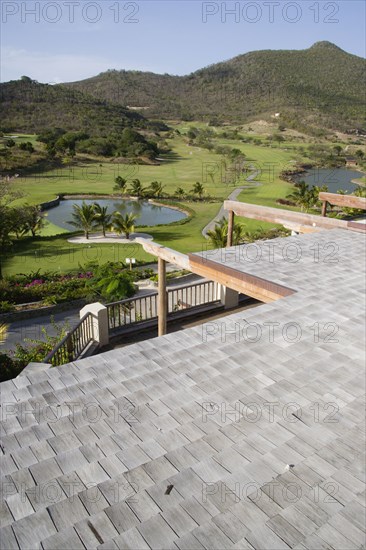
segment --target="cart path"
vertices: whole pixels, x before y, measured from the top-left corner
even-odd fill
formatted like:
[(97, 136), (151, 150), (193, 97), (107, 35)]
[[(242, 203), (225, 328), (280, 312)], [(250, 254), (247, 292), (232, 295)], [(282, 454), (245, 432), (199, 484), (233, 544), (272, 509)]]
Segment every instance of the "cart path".
[[(242, 190), (246, 189), (250, 189), (264, 185), (260, 182), (254, 180), (260, 172), (259, 170), (247, 177), (247, 181), (252, 182), (248, 185), (240, 186), (234, 189), (229, 195), (226, 200), (231, 200), (235, 201), (240, 194)], [(227, 218), (228, 214), (223, 205), (222, 205), (219, 211), (215, 217), (204, 227), (202, 231), (202, 235), (207, 239), (207, 232), (214, 229), (215, 226), (218, 221), (223, 218)]]

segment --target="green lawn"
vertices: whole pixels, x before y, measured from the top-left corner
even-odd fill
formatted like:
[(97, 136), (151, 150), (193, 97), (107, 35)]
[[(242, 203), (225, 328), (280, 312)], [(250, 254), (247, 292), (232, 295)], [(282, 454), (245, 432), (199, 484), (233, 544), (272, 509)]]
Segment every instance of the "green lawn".
[[(162, 181), (165, 192), (173, 194), (177, 187), (183, 187), (188, 193), (196, 181), (200, 181), (208, 194), (224, 200), (236, 185), (225, 184), (225, 167), (222, 157), (199, 147), (188, 146), (183, 136), (176, 136), (168, 142), (174, 151), (170, 154), (162, 156), (163, 160), (159, 166), (127, 165), (88, 160), (80, 161), (75, 165), (67, 166), (46, 172), (37, 173), (20, 177), (16, 183), (17, 188), (24, 192), (23, 202), (37, 204), (54, 198), (60, 193), (104, 193), (108, 194), (113, 192), (114, 180), (118, 174), (130, 181), (135, 178), (139, 178), (145, 187), (154, 180)], [(282, 195), (290, 187), (278, 179), (278, 175), (285, 166), (291, 166), (297, 155), (296, 148), (288, 151), (282, 144), (281, 148), (262, 147), (229, 140), (220, 139), (218, 143), (241, 149), (250, 163), (260, 170), (259, 181), (270, 184), (273, 176), (277, 188), (272, 188), (273, 194), (273, 203), (278, 198), (277, 191), (283, 185)], [(243, 176), (240, 184), (247, 184)], [(267, 196), (269, 191), (264, 191)]]
[[(188, 222), (140, 229), (151, 234), (157, 242), (182, 252), (196, 252), (208, 247), (201, 233), (202, 229), (218, 212), (222, 203), (236, 186), (251, 184), (242, 176), (239, 182), (228, 185), (225, 181), (225, 169), (222, 157), (203, 148), (188, 146), (184, 136), (177, 135), (168, 141), (173, 152), (165, 156), (160, 166), (125, 165), (86, 159), (74, 166), (67, 166), (46, 172), (21, 177), (16, 180), (16, 187), (24, 192), (22, 203), (38, 204), (49, 200), (61, 193), (92, 193), (109, 194), (113, 192), (114, 180), (118, 174), (130, 180), (139, 177), (144, 187), (154, 180), (163, 182), (165, 192), (173, 194), (177, 187), (182, 187), (188, 192), (197, 180), (204, 184), (206, 194), (218, 198), (216, 203), (186, 203), (195, 213)], [(55, 226), (47, 220), (42, 234), (45, 238), (34, 240), (28, 239), (16, 244), (13, 255), (5, 261), (4, 273), (13, 273), (49, 269), (67, 271), (92, 260), (102, 262), (120, 260), (130, 256), (143, 260), (151, 259), (141, 248), (134, 245), (77, 245), (68, 243), (63, 230)], [(241, 201), (277, 207), (276, 200), (285, 197), (290, 191), (291, 185), (279, 179), (280, 172), (286, 167), (291, 167), (298, 156), (296, 144), (283, 144), (279, 147), (264, 147), (221, 138), (217, 143), (241, 149), (254, 168), (248, 171), (260, 170), (256, 179), (262, 186), (243, 190), (239, 197)], [(274, 226), (254, 220), (242, 219), (248, 231), (260, 228), (266, 229)], [(190, 126), (181, 124), (180, 132)], [(22, 136), (31, 142), (34, 136)]]
[(141, 245), (133, 244), (102, 244), (83, 244), (77, 245), (73, 243), (69, 243), (65, 237), (54, 237), (48, 238), (47, 237), (40, 239), (23, 241), (18, 243), (14, 246), (13, 255), (4, 261), (3, 268), (4, 275), (9, 275), (19, 273), (26, 273), (36, 271), (53, 271), (66, 272), (76, 269), (80, 266), (85, 266), (88, 262), (95, 261), (102, 263), (110, 261), (124, 261), (126, 257), (133, 257), (144, 262), (153, 260), (153, 258), (142, 249)]

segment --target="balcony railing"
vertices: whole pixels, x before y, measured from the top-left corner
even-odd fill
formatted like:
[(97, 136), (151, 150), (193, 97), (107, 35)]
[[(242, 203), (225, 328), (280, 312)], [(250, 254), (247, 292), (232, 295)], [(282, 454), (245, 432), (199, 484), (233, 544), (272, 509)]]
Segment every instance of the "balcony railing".
[(108, 304), (106, 306), (108, 310), (108, 320), (109, 330), (113, 330), (120, 327), (133, 324), (151, 319), (155, 319), (157, 316), (157, 299), (158, 293), (156, 292), (152, 294), (140, 297), (136, 297)]
[[(109, 304), (107, 304), (109, 330), (112, 331), (124, 327), (157, 319), (158, 315), (158, 292), (153, 293), (145, 296), (136, 297)], [(213, 304), (220, 301), (219, 291), (217, 283), (210, 281), (199, 282), (172, 288), (167, 290), (168, 298), (168, 316), (171, 318), (180, 311), (199, 307), (208, 304)]]
[(69, 331), (56, 347), (48, 354), (44, 360), (44, 363), (49, 363), (55, 366), (57, 366), (65, 364), (80, 358), (83, 354), (94, 341), (93, 318), (91, 314), (87, 313), (70, 332)]
[[(106, 305), (108, 314), (108, 328), (109, 332), (135, 325), (157, 320), (158, 316), (158, 292), (143, 296), (135, 297)], [(44, 363), (49, 363), (54, 366), (62, 365), (78, 359), (90, 348), (95, 341), (93, 318), (92, 313), (87, 313), (79, 322), (44, 359)], [(220, 302), (219, 285), (212, 281), (204, 281), (199, 283), (195, 283), (168, 289), (168, 315), (170, 319), (182, 314), (183, 310), (198, 308), (209, 304), (213, 305)]]

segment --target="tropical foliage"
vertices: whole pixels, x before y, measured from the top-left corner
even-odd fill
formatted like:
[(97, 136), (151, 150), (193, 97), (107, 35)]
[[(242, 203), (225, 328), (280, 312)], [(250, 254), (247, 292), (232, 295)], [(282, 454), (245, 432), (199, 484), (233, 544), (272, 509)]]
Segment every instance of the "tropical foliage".
[(112, 215), (108, 213), (108, 207), (106, 206), (102, 206), (98, 203), (94, 203), (94, 218), (97, 225), (98, 226), (102, 229), (103, 236), (105, 237), (106, 235), (106, 230), (110, 228), (111, 225)]
[(131, 233), (134, 231), (135, 227), (136, 215), (129, 213), (123, 215), (119, 212), (115, 212), (113, 218), (112, 224), (113, 228), (118, 235), (124, 234), (127, 240), (129, 238)]
[(324, 191), (329, 191), (326, 185), (321, 187), (317, 186), (311, 187), (303, 181), (295, 184), (294, 189), (286, 198), (291, 201), (303, 211), (307, 212), (311, 209), (316, 207), (320, 207), (319, 196), (319, 192)]
[[(216, 223), (214, 229), (207, 231), (207, 236), (211, 243), (214, 248), (222, 248), (226, 247), (227, 243), (228, 229), (228, 220), (224, 217)], [(234, 223), (233, 230), (233, 245), (241, 244), (244, 240), (246, 235), (244, 226), (238, 223)]]
[(82, 205), (73, 204), (73, 211), (72, 215), (73, 219), (68, 222), (76, 228), (84, 231), (85, 238), (88, 239), (91, 231), (96, 228), (97, 224), (95, 208), (95, 204), (88, 204), (83, 201)]

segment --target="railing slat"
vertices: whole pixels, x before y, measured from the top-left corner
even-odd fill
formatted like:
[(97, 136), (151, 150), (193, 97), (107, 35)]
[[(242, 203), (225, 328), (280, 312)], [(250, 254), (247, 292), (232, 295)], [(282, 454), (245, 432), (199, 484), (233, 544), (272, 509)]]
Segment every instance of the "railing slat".
[[(158, 292), (148, 295), (128, 299), (106, 305), (108, 312), (108, 323), (109, 331), (123, 326), (132, 325), (148, 320), (157, 318), (158, 313), (157, 302)], [(60, 365), (75, 360), (80, 357), (94, 338), (93, 331), (93, 321), (92, 316), (89, 312), (80, 321), (47, 356), (44, 361), (49, 362), (53, 365)], [(168, 289), (168, 310), (170, 314), (181, 309), (188, 309), (218, 301), (218, 284), (212, 281), (206, 281)]]

